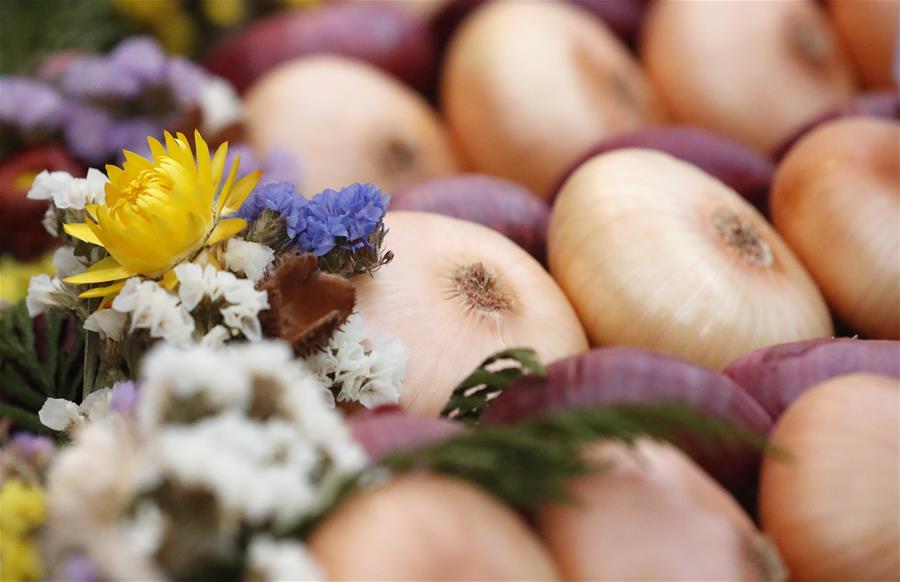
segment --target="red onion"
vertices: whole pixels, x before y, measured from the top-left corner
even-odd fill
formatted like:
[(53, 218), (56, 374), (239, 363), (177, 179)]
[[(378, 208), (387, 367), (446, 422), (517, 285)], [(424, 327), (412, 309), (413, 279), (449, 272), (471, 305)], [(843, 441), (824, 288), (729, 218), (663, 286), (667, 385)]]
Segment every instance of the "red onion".
[(463, 433), (466, 429), (460, 424), (440, 418), (412, 416), (402, 412), (390, 412), (379, 414), (364, 414), (353, 416), (348, 419), (353, 436), (363, 447), (371, 459), (376, 460), (385, 455), (397, 451), (416, 448), (448, 439)]
[(775, 420), (804, 392), (821, 382), (840, 375), (861, 372), (873, 373), (900, 378), (900, 342), (885, 340), (840, 339), (819, 339), (781, 344), (753, 351), (729, 364), (723, 371), (758, 401)]
[(524, 187), (504, 179), (482, 174), (465, 174), (432, 179), (395, 192), (391, 205), (391, 210), (406, 210), (431, 212), (474, 222), (494, 229), (509, 238), (544, 264), (546, 255), (546, 239), (550, 213), (548, 206)]

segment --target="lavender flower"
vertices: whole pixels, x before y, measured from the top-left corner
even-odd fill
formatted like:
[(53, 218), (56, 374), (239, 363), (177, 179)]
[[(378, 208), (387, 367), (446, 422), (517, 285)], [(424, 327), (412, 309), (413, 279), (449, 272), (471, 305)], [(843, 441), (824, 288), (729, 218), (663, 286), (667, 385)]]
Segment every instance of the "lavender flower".
[(62, 97), (50, 86), (42, 82), (22, 77), (4, 76), (0, 78), (0, 121), (20, 128), (26, 131), (41, 128), (50, 131), (54, 131), (58, 129), (64, 117), (64, 102)]
[(109, 158), (111, 153), (108, 134), (113, 121), (106, 113), (95, 108), (81, 104), (73, 104), (69, 109), (66, 119), (64, 128), (66, 140), (70, 148), (78, 155), (91, 164), (101, 163)]
[(118, 382), (112, 389), (110, 393), (109, 409), (122, 414), (135, 414), (139, 400), (140, 392), (137, 386), (134, 382)]
[(11, 450), (15, 451), (16, 456), (28, 462), (32, 462), (43, 459), (48, 459), (53, 452), (54, 448), (54, 443), (49, 437), (30, 433), (18, 433), (12, 437), (9, 446)]
[(81, 98), (113, 97), (118, 98), (132, 97), (140, 93), (141, 87), (138, 79), (120, 75), (111, 67), (105, 57), (92, 55), (79, 58), (70, 63), (63, 73), (61, 79), (61, 87), (66, 94)]
[(249, 222), (256, 220), (264, 210), (268, 209), (278, 213), (283, 217), (287, 234), (290, 239), (294, 239), (306, 226), (302, 212), (306, 202), (295, 190), (292, 184), (284, 182), (268, 183), (257, 187), (250, 195), (239, 210), (238, 215)]
[(145, 156), (150, 154), (150, 149), (146, 138), (150, 136), (161, 138), (162, 134), (158, 124), (147, 118), (138, 118), (116, 123), (111, 123), (104, 136), (104, 140), (112, 153), (128, 150)]
[(285, 149), (281, 148), (273, 148), (260, 157), (253, 148), (244, 143), (238, 143), (230, 146), (226, 158), (225, 167), (230, 167), (239, 155), (241, 161), (236, 177), (239, 178), (244, 176), (254, 169), (262, 169), (261, 185), (278, 182), (290, 182), (296, 185), (299, 172), (298, 164), (295, 156)]
[(108, 65), (117, 77), (136, 82), (140, 88), (150, 86), (161, 86), (166, 83), (167, 65), (167, 57), (157, 42), (149, 37), (133, 37), (123, 41), (113, 49), (107, 58)]
[(83, 553), (77, 553), (66, 557), (61, 567), (61, 576), (66, 580), (73, 582), (96, 582), (102, 579), (101, 573), (91, 559)]
[(179, 104), (186, 105), (194, 105), (199, 101), (204, 85), (209, 81), (209, 75), (200, 67), (187, 59), (175, 57), (168, 60), (166, 84)]
[(383, 194), (377, 187), (370, 184), (354, 184), (339, 191), (327, 189), (315, 196), (303, 209), (306, 227), (297, 239), (297, 246), (304, 251), (311, 252), (320, 257), (339, 246), (347, 250), (358, 250), (370, 245), (369, 238), (381, 225), (391, 197)]

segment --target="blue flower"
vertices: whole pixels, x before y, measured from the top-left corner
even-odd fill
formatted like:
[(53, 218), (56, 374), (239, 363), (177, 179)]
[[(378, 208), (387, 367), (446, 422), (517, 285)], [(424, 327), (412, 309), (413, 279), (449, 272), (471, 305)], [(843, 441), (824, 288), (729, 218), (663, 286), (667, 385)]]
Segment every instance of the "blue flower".
[(297, 244), (301, 250), (322, 256), (339, 246), (348, 250), (358, 250), (369, 245), (369, 238), (381, 225), (391, 197), (383, 194), (377, 187), (370, 184), (356, 184), (345, 187), (339, 191), (327, 189), (313, 197), (304, 207), (302, 211), (305, 218), (305, 228), (298, 237)]
[(268, 209), (277, 212), (284, 218), (287, 235), (293, 240), (307, 227), (303, 209), (307, 204), (305, 199), (296, 192), (292, 184), (285, 182), (276, 182), (259, 185), (248, 197), (238, 212), (238, 216), (250, 222), (257, 219), (264, 209)]

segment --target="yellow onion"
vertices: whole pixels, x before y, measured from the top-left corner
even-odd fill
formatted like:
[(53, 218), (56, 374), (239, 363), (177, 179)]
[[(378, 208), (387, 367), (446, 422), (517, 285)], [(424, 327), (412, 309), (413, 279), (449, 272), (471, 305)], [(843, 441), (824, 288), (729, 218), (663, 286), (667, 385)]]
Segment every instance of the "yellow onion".
[(442, 102), (449, 122), (469, 162), (479, 170), (524, 184), (537, 194), (547, 198), (559, 174), (601, 139), (651, 123), (661, 118), (659, 103), (638, 64), (614, 34), (598, 19), (585, 10), (560, 2), (494, 2), (481, 7), (467, 19), (454, 37), (448, 53), (442, 80)]
[(734, 191), (692, 165), (654, 150), (624, 149), (597, 156), (580, 167), (562, 187), (551, 218), (548, 253), (551, 272), (572, 301), (594, 345), (622, 344), (652, 349), (717, 368), (755, 348), (792, 341), (833, 335), (830, 317), (819, 291), (796, 257), (760, 214)]
[(900, 123), (872, 118), (848, 118), (825, 124), (808, 134), (792, 148), (776, 172), (771, 201), (773, 219), (777, 228), (807, 267), (837, 315), (855, 330), (867, 337), (882, 339), (900, 339), (900, 194)]
[(593, 461), (609, 464), (609, 470), (575, 480), (569, 487), (576, 503), (547, 506), (538, 513), (538, 526), (566, 580), (784, 580), (784, 572), (774, 547), (762, 535), (732, 497), (679, 450), (670, 446), (643, 442), (633, 450), (617, 444), (596, 445), (589, 450)]
[(858, 73), (867, 85), (871, 87), (895, 88), (900, 80), (897, 76), (900, 65), (898, 54), (898, 26), (900, 26), (900, 9), (893, 0), (829, 0), (828, 7), (834, 27), (845, 44)]
[(411, 212), (389, 212), (385, 220), (389, 231), (384, 245), (395, 253), (395, 259), (370, 277), (357, 277), (357, 308), (370, 328), (397, 334), (410, 351), (401, 405), (413, 413), (435, 415), (441, 411), (453, 389), (487, 357), (502, 349), (525, 346), (534, 348), (542, 361), (546, 363), (587, 350), (587, 341), (573, 309), (553, 280), (528, 253), (500, 234), (480, 225), (435, 214)]
[(774, 457), (764, 460), (760, 490), (760, 515), (765, 529), (775, 541), (794, 579), (825, 581), (896, 580), (900, 572), (900, 384), (895, 378), (860, 374), (834, 378), (803, 394), (781, 417), (771, 436), (772, 445), (787, 452), (788, 458)]
[(656, 1), (649, 11), (643, 34), (642, 57), (650, 76), (676, 120), (718, 131), (766, 153), (809, 119), (842, 102), (853, 94), (855, 82), (849, 62), (822, 9), (811, 0), (788, 1), (696, 2)]
[(457, 173), (460, 167), (443, 126), (435, 111), (419, 96), (390, 76), (363, 62), (335, 56), (316, 56), (292, 60), (269, 71), (252, 86), (246, 96), (244, 110), (248, 139), (254, 147), (263, 152), (278, 149), (289, 151), (298, 161), (298, 172), (295, 180), (301, 192), (308, 197), (325, 188), (339, 188), (352, 182), (371, 182), (388, 191), (433, 177)]
[(420, 474), (401, 477), (375, 490), (357, 495), (342, 505), (313, 532), (309, 542), (312, 552), (330, 580), (505, 580), (516, 581), (559, 580), (558, 574), (546, 550), (518, 515), (496, 500), (471, 484), (453, 478)]

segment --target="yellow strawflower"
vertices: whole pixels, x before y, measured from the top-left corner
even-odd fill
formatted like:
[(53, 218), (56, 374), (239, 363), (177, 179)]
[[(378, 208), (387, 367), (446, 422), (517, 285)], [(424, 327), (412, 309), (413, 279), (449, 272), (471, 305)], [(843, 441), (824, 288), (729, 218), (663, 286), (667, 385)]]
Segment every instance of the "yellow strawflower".
[[(86, 205), (86, 222), (66, 225), (63, 229), (73, 238), (104, 247), (110, 256), (92, 265), (86, 272), (66, 278), (65, 282), (76, 285), (106, 283), (113, 284), (84, 291), (80, 297), (112, 297), (123, 287), (125, 279), (138, 275), (153, 279), (162, 279), (179, 263), (191, 260), (206, 248), (232, 237), (247, 226), (242, 218), (222, 218), (238, 210), (259, 180), (260, 172), (254, 172), (235, 182), (238, 159), (232, 166), (223, 185), (222, 180), (228, 144), (221, 145), (211, 158), (207, 143), (195, 132), (196, 160), (185, 135), (178, 133), (177, 138), (166, 132), (165, 147), (153, 138), (148, 138), (153, 159), (149, 160), (131, 152), (124, 152), (126, 160), (122, 168), (106, 165), (109, 181), (105, 189), (105, 204)], [(170, 275), (164, 282), (173, 282)]]
[(41, 579), (41, 570), (38, 550), (32, 539), (34, 531), (44, 523), (46, 512), (46, 507), (44, 491), (40, 487), (27, 485), (18, 479), (10, 479), (5, 481), (0, 489), (0, 580), (36, 581)]

